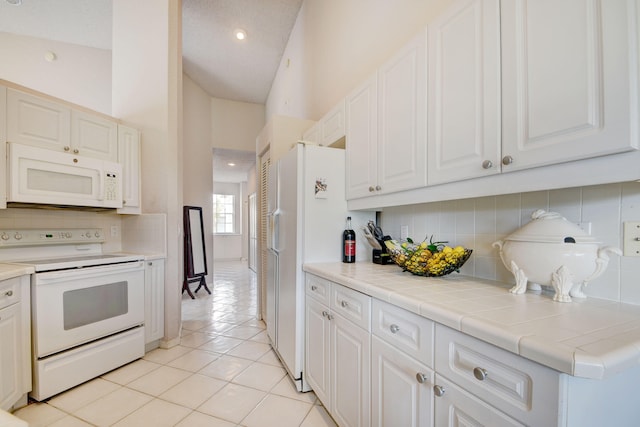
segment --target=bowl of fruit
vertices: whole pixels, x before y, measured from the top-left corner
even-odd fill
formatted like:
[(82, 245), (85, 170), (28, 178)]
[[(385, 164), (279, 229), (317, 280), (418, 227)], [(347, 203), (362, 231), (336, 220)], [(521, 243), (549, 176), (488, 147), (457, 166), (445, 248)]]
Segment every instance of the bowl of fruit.
[(438, 277), (447, 275), (453, 272), (458, 272), (461, 267), (470, 257), (472, 250), (460, 246), (452, 247), (445, 245), (449, 242), (434, 242), (432, 235), (428, 242), (426, 239), (420, 243), (414, 243), (412, 239), (408, 238), (406, 242), (400, 243), (394, 240), (387, 240), (385, 243), (388, 252), (392, 260), (405, 271), (408, 271), (415, 275), (431, 277)]

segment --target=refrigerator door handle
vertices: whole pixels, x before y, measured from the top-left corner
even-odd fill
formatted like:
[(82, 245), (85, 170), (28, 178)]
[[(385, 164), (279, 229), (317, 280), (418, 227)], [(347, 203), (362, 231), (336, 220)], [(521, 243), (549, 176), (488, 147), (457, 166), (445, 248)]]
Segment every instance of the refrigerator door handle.
[(271, 248), (275, 253), (279, 253), (280, 249), (279, 244), (280, 212), (281, 211), (277, 210), (273, 213), (272, 217), (271, 240)]

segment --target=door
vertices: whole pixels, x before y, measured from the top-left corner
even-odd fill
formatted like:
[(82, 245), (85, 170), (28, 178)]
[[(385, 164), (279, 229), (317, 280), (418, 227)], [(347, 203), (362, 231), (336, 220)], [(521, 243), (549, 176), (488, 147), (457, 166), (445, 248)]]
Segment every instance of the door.
[(375, 74), (346, 97), (346, 200), (374, 195), (376, 191), (377, 179), (378, 148), (377, 143), (377, 74)]
[(90, 267), (79, 269), (55, 271), (35, 274), (32, 285), (32, 291), (34, 334), (33, 338), (35, 355), (40, 358), (144, 323), (144, 267), (142, 261), (108, 266)]
[(434, 378), (434, 372), (426, 366), (386, 343), (374, 335), (372, 341), (372, 377), (371, 381), (372, 397), (372, 426), (384, 427), (395, 426), (418, 427), (427, 427), (433, 425), (433, 394), (432, 389)]
[(378, 70), (378, 155), (377, 159), (378, 177), (376, 190), (382, 193), (386, 193), (422, 187), (427, 184), (426, 133), (426, 64), (425, 39), (422, 32), (405, 46)]
[(500, 173), (501, 120), (500, 113), (500, 35), (499, 30), (500, 8), (498, 0), (463, 0), (455, 3), (433, 22), (429, 24), (428, 33), (429, 74), (428, 91), (429, 106), (428, 111), (428, 181), (431, 185)]
[(581, 0), (503, 0), (501, 4), (503, 116), (503, 172), (625, 151), (638, 148), (637, 122), (637, 77), (638, 73), (637, 24), (631, 17), (636, 14), (637, 2), (624, 0), (589, 1)]

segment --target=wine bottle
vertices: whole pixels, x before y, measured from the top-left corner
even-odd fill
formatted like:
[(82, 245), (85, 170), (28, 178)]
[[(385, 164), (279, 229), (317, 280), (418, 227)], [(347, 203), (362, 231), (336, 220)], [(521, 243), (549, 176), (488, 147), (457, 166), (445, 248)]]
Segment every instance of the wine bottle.
[(347, 217), (346, 228), (343, 233), (343, 263), (354, 263), (356, 259), (356, 235), (351, 225), (351, 216)]

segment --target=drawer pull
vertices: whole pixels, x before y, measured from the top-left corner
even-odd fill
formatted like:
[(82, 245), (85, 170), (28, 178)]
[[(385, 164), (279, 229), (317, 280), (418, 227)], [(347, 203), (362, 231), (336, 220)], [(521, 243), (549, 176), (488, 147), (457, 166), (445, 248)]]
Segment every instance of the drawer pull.
[(341, 302), (341, 306), (344, 308), (348, 307), (349, 305), (347, 301), (343, 300)]
[(9, 297), (13, 296), (13, 290), (9, 290), (4, 294), (8, 297)]
[(317, 290), (317, 286), (316, 285), (312, 285), (311, 288), (312, 291), (316, 291)]
[(474, 377), (479, 380), (482, 381), (486, 379), (488, 375), (488, 372), (484, 369), (479, 367), (475, 367), (473, 370)]
[(395, 324), (391, 324), (390, 327), (390, 329), (391, 333), (396, 334), (400, 329), (400, 327), (399, 326)]
[(416, 374), (416, 378), (419, 384), (420, 383), (424, 383), (427, 381), (427, 377), (426, 374), (422, 373), (423, 372), (419, 372)]
[(445, 388), (439, 385), (434, 385), (433, 388), (434, 394), (436, 397), (440, 397), (444, 395), (445, 393)]

